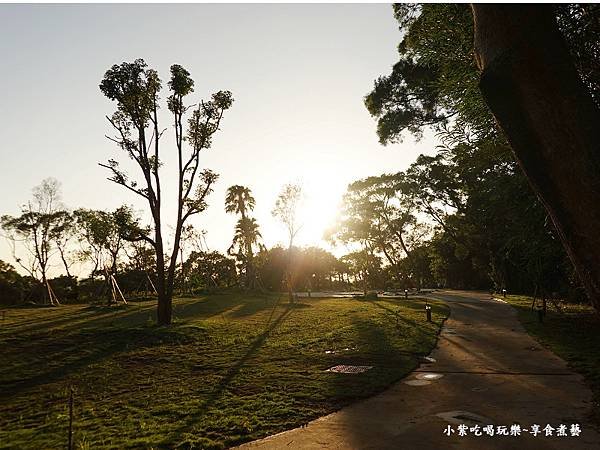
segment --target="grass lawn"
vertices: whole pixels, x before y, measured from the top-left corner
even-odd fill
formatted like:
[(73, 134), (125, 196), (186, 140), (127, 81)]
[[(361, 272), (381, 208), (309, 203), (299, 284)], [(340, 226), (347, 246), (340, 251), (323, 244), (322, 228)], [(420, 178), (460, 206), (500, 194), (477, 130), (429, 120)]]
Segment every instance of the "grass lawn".
[(519, 318), (526, 330), (540, 342), (566, 361), (573, 370), (583, 375), (594, 394), (593, 420), (600, 425), (600, 332), (600, 319), (591, 306), (570, 304), (565, 306), (562, 313), (558, 312), (548, 303), (548, 311), (543, 323), (539, 323), (536, 311), (531, 311), (531, 297), (509, 295), (506, 300), (517, 309)]
[[(6, 308), (4, 321), (0, 317), (0, 448), (39, 449), (66, 448), (68, 419), (67, 397), (70, 384), (75, 388), (74, 448), (223, 448), (292, 428), (331, 412), (355, 400), (375, 394), (416, 367), (420, 356), (428, 354), (435, 345), (438, 329), (450, 310), (442, 303), (433, 303), (433, 323), (427, 323), (421, 300), (303, 299), (291, 308), (283, 298), (279, 304), (276, 296), (249, 296), (236, 293), (174, 300), (175, 325), (164, 329), (151, 325), (156, 302), (148, 301), (115, 308), (74, 305), (55, 308)], [(337, 374), (323, 371), (336, 364), (373, 365), (374, 369), (362, 374)]]

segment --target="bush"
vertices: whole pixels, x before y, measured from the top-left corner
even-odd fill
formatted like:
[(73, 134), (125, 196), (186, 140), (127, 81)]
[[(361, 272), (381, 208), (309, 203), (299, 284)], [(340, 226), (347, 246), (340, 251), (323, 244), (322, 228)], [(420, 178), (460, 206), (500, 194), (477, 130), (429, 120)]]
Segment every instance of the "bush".
[(61, 276), (50, 280), (49, 281), (51, 287), (61, 303), (74, 303), (78, 301), (79, 297), (79, 288), (78, 283), (76, 278), (72, 276)]
[(11, 305), (21, 303), (25, 301), (31, 289), (32, 281), (29, 277), (23, 277), (15, 270), (13, 266), (0, 260), (0, 304)]

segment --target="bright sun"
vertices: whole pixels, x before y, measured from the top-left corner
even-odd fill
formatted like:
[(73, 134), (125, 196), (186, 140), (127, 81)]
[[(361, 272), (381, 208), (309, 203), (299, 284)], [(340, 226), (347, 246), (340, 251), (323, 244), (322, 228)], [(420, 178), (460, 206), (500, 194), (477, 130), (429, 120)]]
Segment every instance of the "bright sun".
[(304, 196), (302, 205), (299, 212), (299, 216), (302, 226), (298, 234), (297, 241), (298, 245), (323, 245), (323, 236), (326, 230), (332, 226), (336, 220), (341, 199), (346, 187), (346, 183), (341, 179), (330, 176), (325, 177), (321, 176), (303, 180), (302, 184)]

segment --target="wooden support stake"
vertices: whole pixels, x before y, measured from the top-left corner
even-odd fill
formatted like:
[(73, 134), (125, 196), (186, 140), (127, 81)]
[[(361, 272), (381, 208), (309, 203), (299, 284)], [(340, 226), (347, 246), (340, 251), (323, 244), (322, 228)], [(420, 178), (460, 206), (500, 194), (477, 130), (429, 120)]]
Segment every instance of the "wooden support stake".
[(59, 302), (58, 298), (51, 287), (51, 286), (48, 280), (46, 280), (47, 291), (48, 291), (50, 303), (53, 305), (58, 306), (60, 305), (60, 300)]
[(74, 397), (74, 393), (73, 388), (74, 387), (70, 386), (69, 401), (68, 400), (69, 410), (69, 418), (68, 441), (68, 450), (73, 450), (73, 415)]
[(157, 291), (154, 284), (148, 274), (149, 273), (146, 273), (148, 281), (150, 282), (150, 284), (152, 287), (154, 291), (154, 294), (157, 294)]
[[(113, 275), (111, 273), (111, 279), (113, 286), (113, 292), (115, 292), (115, 296), (116, 296), (116, 292), (117, 290), (119, 294), (121, 299), (124, 304), (127, 304), (127, 302), (122, 292), (119, 287), (117, 282)], [(116, 297), (115, 299), (115, 303), (117, 301)]]

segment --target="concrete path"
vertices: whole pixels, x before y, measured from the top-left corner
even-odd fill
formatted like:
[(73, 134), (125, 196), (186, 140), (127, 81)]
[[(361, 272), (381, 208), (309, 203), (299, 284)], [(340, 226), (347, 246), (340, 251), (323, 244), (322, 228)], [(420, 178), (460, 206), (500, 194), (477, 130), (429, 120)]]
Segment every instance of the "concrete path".
[[(306, 426), (242, 445), (243, 449), (519, 449), (600, 449), (600, 436), (589, 423), (587, 416), (592, 405), (592, 395), (581, 377), (568, 369), (565, 362), (530, 338), (520, 324), (513, 309), (502, 301), (494, 300), (487, 294), (453, 291), (447, 291), (431, 295), (447, 301), (451, 308), (451, 317), (446, 321), (436, 349), (430, 355), (436, 362), (426, 363), (383, 393), (311, 422)], [(518, 424), (527, 431), (518, 436), (474, 436), (487, 425), (506, 426), (509, 431), (512, 424)], [(542, 429), (548, 424), (556, 429), (562, 424), (567, 425), (566, 436), (558, 436), (555, 429), (552, 437), (531, 434), (534, 423)], [(474, 428), (465, 436), (457, 436), (460, 423)], [(578, 424), (581, 431), (580, 437), (571, 437), (571, 424)], [(450, 437), (443, 433), (449, 424), (455, 432)]]

